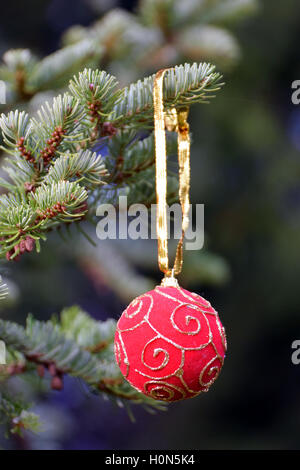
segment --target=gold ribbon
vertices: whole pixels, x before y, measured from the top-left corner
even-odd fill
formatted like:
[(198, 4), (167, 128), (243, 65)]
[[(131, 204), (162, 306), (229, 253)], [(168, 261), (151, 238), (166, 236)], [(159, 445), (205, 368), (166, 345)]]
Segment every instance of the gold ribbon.
[[(190, 177), (190, 146), (189, 125), (187, 121), (188, 113), (188, 108), (173, 108), (167, 112), (164, 112), (163, 99), (163, 82), (165, 73), (169, 69), (164, 69), (157, 72), (154, 82), (153, 96), (154, 104), (155, 157), (156, 161), (156, 187), (157, 209), (157, 218), (156, 222), (158, 242), (158, 262), (160, 270), (166, 275), (161, 285), (168, 285), (177, 286), (177, 280), (173, 277), (181, 272), (183, 260), (183, 245), (184, 235), (189, 223), (189, 212), (190, 204), (189, 199)], [(178, 135), (177, 141), (178, 145), (179, 179), (179, 196), (182, 212), (182, 234), (177, 246), (175, 259), (173, 268), (169, 268), (168, 251), (167, 208), (167, 169), (166, 136), (165, 129), (176, 131)]]

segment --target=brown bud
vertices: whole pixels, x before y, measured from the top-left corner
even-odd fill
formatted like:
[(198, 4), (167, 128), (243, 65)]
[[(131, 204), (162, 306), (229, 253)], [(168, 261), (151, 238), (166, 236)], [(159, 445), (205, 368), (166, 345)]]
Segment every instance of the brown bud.
[(102, 125), (102, 127), (101, 132), (102, 136), (111, 136), (116, 134), (117, 133), (117, 129), (111, 124), (113, 123), (108, 122), (104, 122)]
[(86, 201), (84, 201), (81, 205), (81, 206), (77, 208), (72, 212), (75, 213), (80, 213), (88, 210), (88, 205)]
[(51, 388), (54, 390), (58, 390), (58, 391), (63, 389), (63, 382), (62, 378), (58, 376), (54, 376), (52, 379), (51, 384)]
[(44, 365), (40, 364), (37, 367), (37, 373), (39, 376), (39, 377), (43, 378), (45, 374), (45, 369)]
[(20, 374), (24, 372), (26, 368), (25, 365), (26, 364), (16, 364), (14, 367), (14, 374)]
[(56, 367), (54, 363), (50, 363), (52, 364), (49, 364), (48, 368), (50, 375), (52, 375), (54, 378), (57, 374), (57, 370)]
[(33, 251), (33, 250), (35, 246), (35, 241), (32, 237), (28, 236), (27, 236), (25, 240), (25, 246), (27, 251), (29, 252)]
[(25, 191), (28, 192), (34, 191), (35, 187), (33, 186), (35, 185), (29, 182), (25, 182), (24, 185)]
[(19, 244), (20, 255), (21, 254), (23, 254), (26, 250), (26, 244), (25, 240), (21, 240)]

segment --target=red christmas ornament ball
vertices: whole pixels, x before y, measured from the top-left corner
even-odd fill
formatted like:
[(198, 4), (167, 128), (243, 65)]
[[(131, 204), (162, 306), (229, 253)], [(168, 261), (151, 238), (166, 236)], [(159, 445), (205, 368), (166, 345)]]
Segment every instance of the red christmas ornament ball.
[(208, 301), (196, 294), (179, 287), (172, 287), (158, 286), (153, 290), (148, 292), (133, 300), (123, 313), (117, 324), (114, 347), (116, 360), (123, 375), (134, 388), (152, 398), (169, 402), (194, 397), (203, 391), (207, 391), (218, 376), (223, 365), (227, 346), (225, 332), (218, 315)]

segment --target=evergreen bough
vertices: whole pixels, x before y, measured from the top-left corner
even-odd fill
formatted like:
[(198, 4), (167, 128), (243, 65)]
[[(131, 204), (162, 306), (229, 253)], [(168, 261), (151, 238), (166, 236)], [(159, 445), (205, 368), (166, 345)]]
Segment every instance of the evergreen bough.
[[(0, 255), (10, 261), (16, 260), (22, 255), (35, 249), (39, 252), (41, 240), (46, 242), (48, 231), (72, 224), (79, 227), (79, 222), (86, 218), (93, 220), (96, 206), (102, 202), (111, 202), (117, 205), (120, 192), (127, 194), (129, 201), (148, 203), (155, 198), (153, 118), (153, 75), (119, 90), (116, 78), (103, 71), (86, 69), (71, 79), (68, 92), (53, 99), (51, 104), (47, 103), (38, 111), (36, 117), (30, 117), (26, 112), (17, 110), (0, 116), (0, 126), (3, 137), (3, 149), (8, 155), (5, 170), (8, 176), (0, 181), (5, 193), (0, 196)], [(63, 310), (60, 317), (42, 323), (29, 316), (25, 327), (8, 321), (0, 320), (0, 340), (4, 341), (8, 350), (8, 365), (2, 367), (0, 414), (9, 424), (12, 432), (18, 432), (25, 428), (38, 429), (37, 419), (24, 405), (9, 393), (8, 380), (10, 376), (18, 374), (36, 374), (43, 376), (46, 369), (51, 373), (51, 388), (58, 390), (63, 387), (63, 375), (68, 374), (81, 379), (94, 391), (105, 394), (118, 401), (139, 403), (148, 408), (162, 409), (163, 405), (137, 392), (122, 378), (114, 359), (113, 348), (115, 321), (111, 320), (104, 322), (96, 321), (78, 307)], [(221, 76), (212, 65), (206, 63), (178, 65), (167, 72), (164, 83), (165, 108), (186, 107), (196, 103), (207, 103), (222, 86)], [(107, 145), (106, 154), (103, 158), (98, 150), (99, 146)], [(175, 195), (176, 177), (169, 186)], [(170, 141), (168, 149), (175, 143)]]
[[(40, 240), (46, 240), (49, 230), (80, 221), (89, 216), (88, 201), (89, 194), (94, 208), (99, 202), (117, 202), (120, 192), (127, 195), (129, 202), (146, 203), (154, 200), (155, 189), (154, 172), (153, 123), (153, 101), (152, 92), (154, 75), (118, 90), (116, 78), (103, 71), (86, 69), (70, 81), (68, 92), (53, 99), (51, 105), (47, 102), (37, 113), (37, 117), (31, 119), (26, 112), (16, 110), (0, 117), (0, 125), (4, 144), (2, 148), (9, 155), (5, 169), (8, 178), (0, 180), (0, 184), (7, 192), (0, 196), (0, 255), (10, 260), (18, 259), (25, 251), (40, 250)], [(222, 85), (220, 76), (210, 64), (203, 63), (199, 64), (175, 66), (166, 75), (164, 84), (166, 109), (173, 107), (185, 107), (195, 103), (206, 103)], [(95, 151), (95, 143), (108, 144), (105, 158)], [(138, 137), (145, 131), (148, 137), (142, 140)], [(174, 194), (175, 178), (169, 187)], [(145, 184), (149, 190), (144, 190)]]
[[(122, 70), (122, 82), (137, 78), (141, 70), (150, 71), (186, 60), (204, 61), (211, 60), (223, 67), (228, 67), (240, 56), (240, 50), (236, 38), (230, 31), (231, 25), (257, 11), (258, 0), (217, 0), (200, 2), (196, 0), (140, 0), (136, 14), (131, 14), (120, 9), (111, 10), (90, 27), (74, 26), (64, 34), (62, 48), (41, 60), (28, 49), (16, 49), (5, 52), (0, 70), (0, 79), (6, 82), (7, 113), (1, 115), (2, 149), (6, 153), (5, 178), (0, 178), (0, 257), (13, 261), (25, 253), (39, 249), (51, 230), (74, 227), (81, 231), (81, 220), (94, 220), (96, 207), (102, 203), (118, 204), (118, 195), (127, 195), (129, 204), (141, 202), (148, 205), (155, 202), (153, 115), (153, 75), (123, 88), (119, 86), (116, 77), (98, 68), (107, 68), (110, 72)], [(62, 388), (64, 375), (69, 374), (84, 382), (92, 392), (109, 397), (121, 406), (125, 405), (130, 414), (129, 403), (138, 403), (150, 410), (163, 409), (164, 404), (147, 398), (133, 389), (121, 376), (113, 355), (114, 320), (96, 321), (75, 305), (47, 322), (38, 321), (29, 315), (25, 327), (0, 319), (0, 340), (5, 342), (7, 350), (7, 365), (0, 365), (0, 421), (6, 424), (11, 433), (21, 433), (24, 428), (36, 432), (41, 429), (38, 417), (30, 411), (30, 404), (15, 394), (10, 385), (10, 378), (18, 375), (32, 381), (42, 381), (47, 369), (51, 387), (58, 390)], [(195, 103), (207, 103), (221, 87), (221, 77), (209, 63), (176, 66), (166, 74), (164, 82), (165, 107), (185, 107)], [(27, 111), (35, 108), (36, 96), (43, 100), (50, 90), (57, 90), (61, 94), (45, 105), (31, 118)], [(177, 178), (168, 174), (168, 200), (177, 197)], [(168, 155), (176, 151), (176, 140), (169, 134)], [(0, 301), (7, 297), (7, 287), (0, 281)], [(65, 88), (69, 79), (74, 74), (66, 93)], [(20, 110), (13, 109), (16, 103)]]

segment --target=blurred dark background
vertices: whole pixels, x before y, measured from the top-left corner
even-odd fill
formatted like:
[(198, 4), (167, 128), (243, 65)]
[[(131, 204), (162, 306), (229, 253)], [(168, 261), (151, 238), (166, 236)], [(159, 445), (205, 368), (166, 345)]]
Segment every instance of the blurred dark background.
[[(210, 300), (219, 313), (227, 332), (229, 348), (223, 371), (210, 392), (190, 401), (175, 403), (165, 412), (151, 415), (135, 406), (136, 423), (131, 423), (125, 410), (114, 407), (110, 402), (90, 394), (78, 380), (67, 379), (64, 392), (53, 392), (39, 398), (36, 409), (46, 423), (45, 432), (38, 437), (28, 436), (29, 448), (94, 449), (300, 449), (300, 367), (291, 363), (291, 343), (300, 337), (300, 304), (299, 297), (300, 261), (300, 109), (291, 102), (291, 83), (300, 77), (299, 44), (300, 12), (297, 0), (279, 2), (264, 0), (257, 14), (233, 28), (241, 49), (241, 59), (229, 70), (224, 70), (226, 85), (210, 106), (193, 108), (190, 120), (193, 133), (192, 162), (192, 200), (205, 203), (205, 229), (209, 249), (225, 261), (230, 272), (225, 282), (217, 284), (183, 281), (186, 287), (192, 289)], [(19, 298), (1, 315), (22, 322), (29, 311), (44, 320), (65, 306), (77, 303), (98, 319), (118, 318), (126, 303), (105, 282), (95, 285), (80, 264), (70, 253), (62, 241), (53, 236), (40, 255), (33, 255), (15, 266), (6, 265), (3, 273), (12, 281)], [(91, 3), (83, 0), (27, 0), (1, 3), (0, 52), (16, 47), (29, 47), (42, 57), (60, 47), (61, 34), (74, 24), (89, 25), (100, 16)], [(117, 6), (131, 10), (135, 9), (136, 1), (105, 2), (108, 10)], [(138, 273), (161, 279), (154, 263), (152, 268), (139, 266)]]

